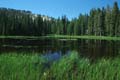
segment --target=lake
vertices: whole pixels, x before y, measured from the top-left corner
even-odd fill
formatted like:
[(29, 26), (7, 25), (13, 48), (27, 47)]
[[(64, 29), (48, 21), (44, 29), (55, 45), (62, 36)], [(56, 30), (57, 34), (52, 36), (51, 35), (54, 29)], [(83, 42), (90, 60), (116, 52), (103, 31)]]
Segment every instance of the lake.
[(68, 53), (72, 51), (75, 51), (79, 53), (81, 57), (85, 57), (95, 60), (93, 59), (98, 59), (102, 57), (108, 57), (106, 58), (118, 56), (120, 53), (120, 41), (111, 41), (107, 40), (109, 41), (103, 40), (93, 40), (77, 39), (70, 39), (72, 40), (68, 39), (69, 40), (63, 39), (38, 39), (40, 40), (34, 39), (11, 39), (7, 38), (9, 39), (0, 39), (0, 53), (17, 52), (21, 52), (32, 53), (32, 52), (40, 54), (49, 54), (54, 53), (52, 54), (56, 53), (61, 54), (63, 55)]

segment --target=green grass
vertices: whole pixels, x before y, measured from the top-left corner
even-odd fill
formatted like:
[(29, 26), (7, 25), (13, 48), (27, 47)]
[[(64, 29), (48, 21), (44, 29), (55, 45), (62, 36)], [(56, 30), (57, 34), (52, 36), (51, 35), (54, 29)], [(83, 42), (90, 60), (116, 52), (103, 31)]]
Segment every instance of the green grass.
[[(113, 59), (107, 59), (103, 58), (94, 63), (92, 63), (88, 60), (90, 59), (78, 57), (78, 53), (74, 52), (71, 52), (71, 55), (67, 56), (65, 56), (58, 61), (53, 63), (49, 69), (44, 69), (43, 65), (41, 64), (46, 60), (44, 60), (36, 54), (36, 55), (18, 54), (14, 53), (6, 54), (1, 54), (0, 57), (0, 80), (120, 80), (120, 58), (118, 57), (117, 57)], [(36, 66), (35, 63), (38, 63)]]
[(0, 39), (7, 39), (5, 38), (12, 39), (39, 39), (48, 38), (45, 36), (0, 36)]
[(67, 35), (50, 35), (46, 36), (0, 36), (0, 39), (10, 38), (11, 39), (46, 39), (47, 38), (52, 39), (56, 38), (54, 39), (89, 39), (102, 40), (119, 40), (120, 42), (120, 37), (116, 37), (104, 36), (94, 36), (90, 35), (92, 36), (85, 35), (81, 36), (77, 36), (71, 35), (73, 36)]
[(120, 40), (120, 37), (116, 37), (104, 36), (91, 36), (93, 35), (89, 36), (85, 35), (81, 36), (77, 36), (71, 35), (73, 36), (67, 35), (51, 35), (51, 37), (55, 38), (59, 38), (62, 39), (60, 38), (65, 39), (89, 39), (102, 40)]

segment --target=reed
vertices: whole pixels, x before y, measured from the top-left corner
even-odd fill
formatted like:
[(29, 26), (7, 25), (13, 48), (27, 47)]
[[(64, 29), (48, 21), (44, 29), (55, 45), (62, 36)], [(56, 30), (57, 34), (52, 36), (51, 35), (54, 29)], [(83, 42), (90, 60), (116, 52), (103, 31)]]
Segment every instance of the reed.
[(113, 59), (111, 58), (107, 59), (103, 58), (95, 62), (91, 63), (89, 59), (85, 58), (81, 58), (77, 53), (78, 52), (71, 52), (71, 54), (69, 55), (63, 56), (60, 60), (54, 61), (56, 62), (51, 63), (50, 67), (46, 67), (44, 64), (45, 60), (43, 58), (36, 54), (37, 55), (19, 54), (15, 53), (7, 54), (1, 54), (0, 57), (0, 80), (120, 80), (120, 58), (118, 57), (117, 57)]

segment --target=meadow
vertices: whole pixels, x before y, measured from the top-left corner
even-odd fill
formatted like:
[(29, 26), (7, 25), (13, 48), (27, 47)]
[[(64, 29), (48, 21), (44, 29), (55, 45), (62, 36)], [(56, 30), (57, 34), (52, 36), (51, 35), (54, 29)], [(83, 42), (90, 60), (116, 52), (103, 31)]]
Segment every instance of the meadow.
[(80, 35), (82, 36), (78, 35), (80, 36), (74, 35), (61, 35), (49, 34), (51, 35), (43, 36), (0, 36), (0, 39), (24, 39), (22, 40), (27, 39), (37, 39), (35, 40), (44, 39), (86, 39), (91, 40), (89, 39), (96, 40), (109, 40), (120, 41), (120, 37), (116, 37), (106, 36), (99, 36), (85, 35)]
[(86, 58), (80, 57), (78, 53), (73, 51), (70, 55), (64, 56), (60, 59), (56, 61), (52, 62), (54, 63), (50, 63), (49, 62), (50, 66), (47, 66), (45, 63), (47, 62), (46, 59), (45, 59), (38, 54), (31, 54), (19, 53), (21, 54), (15, 53), (5, 53), (0, 55), (0, 80), (120, 80), (120, 58), (119, 56), (115, 58), (102, 58), (95, 61), (91, 61), (90, 59)]

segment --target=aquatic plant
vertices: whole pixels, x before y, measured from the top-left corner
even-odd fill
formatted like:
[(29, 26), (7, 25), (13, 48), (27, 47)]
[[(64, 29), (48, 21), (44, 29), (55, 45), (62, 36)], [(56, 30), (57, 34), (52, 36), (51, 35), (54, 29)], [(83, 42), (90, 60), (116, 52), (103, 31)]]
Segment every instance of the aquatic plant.
[[(47, 68), (43, 65), (43, 62), (45, 62), (44, 58), (43, 58), (36, 54), (37, 55), (19, 54), (14, 53), (8, 54), (1, 54), (0, 57), (0, 80), (120, 80), (120, 69), (119, 71), (120, 65), (120, 60), (119, 56), (115, 58), (111, 58), (107, 59), (103, 58), (91, 63), (89, 59), (80, 57), (77, 52), (72, 51), (71, 54), (61, 57), (62, 58), (58, 60), (53, 62), (50, 66), (51, 67)], [(35, 64), (36, 62), (40, 62), (36, 65)]]

